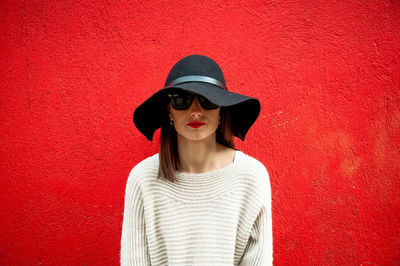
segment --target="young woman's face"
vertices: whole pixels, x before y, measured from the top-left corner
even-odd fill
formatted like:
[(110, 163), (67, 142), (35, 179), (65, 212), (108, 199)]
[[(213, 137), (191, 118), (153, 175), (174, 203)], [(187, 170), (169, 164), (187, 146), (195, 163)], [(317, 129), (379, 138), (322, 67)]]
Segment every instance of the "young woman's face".
[(194, 98), (192, 105), (188, 109), (184, 110), (177, 110), (173, 108), (170, 103), (169, 112), (169, 116), (171, 121), (172, 119), (176, 132), (177, 130), (178, 137), (194, 141), (200, 141), (205, 140), (208, 138), (215, 138), (215, 133), (218, 127), (220, 118), (220, 107), (210, 110), (204, 109), (200, 104), (197, 98)]

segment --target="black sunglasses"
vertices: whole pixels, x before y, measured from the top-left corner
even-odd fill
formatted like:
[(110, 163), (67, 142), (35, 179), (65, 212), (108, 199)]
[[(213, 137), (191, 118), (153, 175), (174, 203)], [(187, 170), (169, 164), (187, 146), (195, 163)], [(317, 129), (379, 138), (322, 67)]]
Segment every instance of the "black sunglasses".
[(185, 110), (189, 108), (192, 104), (195, 97), (197, 98), (202, 108), (208, 110), (212, 110), (217, 108), (220, 106), (213, 103), (206, 98), (200, 95), (183, 92), (177, 92), (179, 93), (172, 94), (168, 94), (169, 99), (170, 97), (172, 107), (177, 110)]

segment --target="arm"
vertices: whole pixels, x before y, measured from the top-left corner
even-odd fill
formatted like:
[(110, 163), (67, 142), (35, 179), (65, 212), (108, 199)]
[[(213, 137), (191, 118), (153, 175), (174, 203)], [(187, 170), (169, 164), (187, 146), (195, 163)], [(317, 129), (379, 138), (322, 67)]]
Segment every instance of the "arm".
[(267, 211), (267, 207), (263, 206), (258, 216), (255, 221), (248, 240), (247, 245), (241, 260), (240, 265), (244, 266), (247, 265), (272, 265), (273, 258), (272, 233), (272, 228), (270, 211)]
[(121, 241), (120, 263), (122, 266), (129, 265), (150, 265), (150, 260), (148, 252), (147, 241), (145, 233), (144, 212), (143, 200), (141, 191), (132, 172), (128, 179), (126, 187), (123, 219)]
[(247, 265), (273, 265), (273, 244), (272, 225), (271, 202), (271, 190), (268, 173), (264, 166), (262, 167), (262, 171), (259, 176), (263, 176), (262, 181), (259, 186), (260, 190), (260, 195), (262, 199), (262, 204), (259, 210), (258, 215), (254, 222), (247, 244), (246, 248), (244, 252), (241, 260), (240, 265), (244, 266)]

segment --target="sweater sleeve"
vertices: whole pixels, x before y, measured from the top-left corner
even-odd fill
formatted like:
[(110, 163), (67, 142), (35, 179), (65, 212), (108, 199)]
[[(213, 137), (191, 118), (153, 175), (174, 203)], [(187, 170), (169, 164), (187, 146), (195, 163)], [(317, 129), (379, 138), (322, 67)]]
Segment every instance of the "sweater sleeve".
[(150, 265), (150, 261), (147, 244), (147, 241), (145, 233), (144, 210), (142, 195), (139, 184), (134, 176), (134, 171), (132, 171), (128, 179), (125, 192), (125, 198), (123, 218), (121, 240), (120, 263), (122, 266), (129, 265)]
[(266, 178), (263, 183), (263, 203), (254, 222), (245, 250), (240, 263), (241, 266), (254, 265), (273, 265), (273, 244), (272, 225), (271, 202), (271, 191), (268, 173), (264, 167), (263, 171)]
[(259, 265), (272, 265), (273, 258), (272, 255), (273, 248), (272, 247), (272, 228), (270, 225), (270, 220), (268, 223), (268, 217), (267, 213), (266, 208), (263, 207), (260, 212), (254, 224), (249, 237), (246, 248), (242, 257), (240, 265), (242, 266)]

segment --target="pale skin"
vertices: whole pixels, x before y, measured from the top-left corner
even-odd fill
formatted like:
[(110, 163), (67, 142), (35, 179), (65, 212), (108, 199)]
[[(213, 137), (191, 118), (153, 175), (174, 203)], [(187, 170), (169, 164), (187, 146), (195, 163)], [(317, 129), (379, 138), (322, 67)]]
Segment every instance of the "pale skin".
[[(230, 164), (234, 161), (235, 151), (234, 149), (226, 147), (216, 142), (216, 132), (220, 118), (220, 107), (213, 110), (209, 110), (203, 109), (197, 99), (196, 97), (191, 106), (185, 110), (177, 110), (169, 106), (168, 110), (170, 119), (173, 121), (175, 129), (177, 132), (178, 151), (180, 160), (180, 164), (177, 171), (189, 173), (200, 173), (209, 172), (221, 168)], [(187, 124), (194, 121), (199, 121), (206, 124), (198, 128), (192, 128)]]

